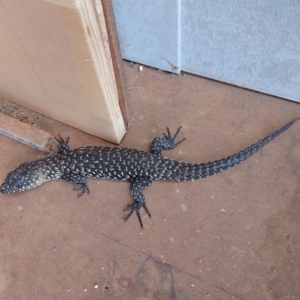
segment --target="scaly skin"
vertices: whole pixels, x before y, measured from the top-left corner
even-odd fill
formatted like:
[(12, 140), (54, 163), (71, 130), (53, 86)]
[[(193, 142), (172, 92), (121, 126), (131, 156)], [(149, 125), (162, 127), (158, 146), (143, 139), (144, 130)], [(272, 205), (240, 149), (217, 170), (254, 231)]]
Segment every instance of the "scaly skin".
[(174, 143), (181, 127), (177, 131), (173, 138), (168, 128), (164, 138), (155, 138), (152, 142), (151, 153), (129, 148), (115, 147), (85, 147), (69, 150), (68, 139), (65, 141), (60, 137), (57, 138), (59, 152), (55, 155), (51, 155), (39, 160), (24, 163), (12, 172), (8, 174), (0, 189), (1, 193), (13, 193), (28, 190), (38, 186), (50, 180), (64, 180), (77, 184), (76, 190), (80, 191), (78, 197), (82, 196), (85, 192), (89, 193), (90, 191), (86, 182), (86, 178), (91, 178), (108, 179), (122, 181), (128, 181), (132, 184), (130, 188), (134, 201), (124, 209), (130, 211), (125, 221), (131, 216), (134, 211), (137, 215), (142, 228), (143, 226), (139, 211), (142, 206), (145, 210), (150, 218), (150, 213), (146, 206), (146, 202), (142, 190), (151, 185), (154, 180), (186, 181), (199, 179), (217, 174), (228, 169), (233, 166), (237, 165), (251, 156), (294, 124), (300, 118), (297, 118), (260, 141), (232, 156), (211, 162), (195, 164), (181, 162), (163, 157), (161, 151), (173, 149), (186, 139)]

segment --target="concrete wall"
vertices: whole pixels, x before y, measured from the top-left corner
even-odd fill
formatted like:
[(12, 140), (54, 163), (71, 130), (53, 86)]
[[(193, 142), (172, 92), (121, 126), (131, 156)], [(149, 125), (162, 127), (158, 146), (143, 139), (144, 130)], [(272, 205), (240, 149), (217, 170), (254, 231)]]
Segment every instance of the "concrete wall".
[(113, 0), (116, 21), (121, 43), (123, 58), (158, 68), (177, 73), (181, 70), (277, 96), (300, 102), (300, 2), (295, 0), (256, 0), (250, 1), (242, 0), (238, 1), (224, 0), (217, 1), (203, 0), (146, 0), (142, 1), (128, 0)]

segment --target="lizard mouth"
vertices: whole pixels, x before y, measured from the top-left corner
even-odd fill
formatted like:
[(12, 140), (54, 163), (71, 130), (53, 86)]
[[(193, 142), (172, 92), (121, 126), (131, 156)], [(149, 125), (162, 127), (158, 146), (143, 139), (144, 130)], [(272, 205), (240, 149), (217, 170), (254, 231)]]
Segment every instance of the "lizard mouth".
[(4, 194), (7, 194), (8, 193), (6, 189), (2, 186), (0, 186), (0, 192)]

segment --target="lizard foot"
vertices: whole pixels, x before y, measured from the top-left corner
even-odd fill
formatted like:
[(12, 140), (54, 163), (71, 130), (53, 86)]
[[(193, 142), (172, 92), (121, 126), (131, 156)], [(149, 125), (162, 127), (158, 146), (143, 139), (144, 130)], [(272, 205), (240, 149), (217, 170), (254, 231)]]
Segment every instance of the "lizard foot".
[(77, 196), (77, 198), (80, 198), (86, 191), (89, 195), (90, 193), (90, 191), (87, 185), (88, 184), (77, 184), (79, 185), (78, 187), (74, 187), (73, 190), (77, 190), (81, 191)]
[(187, 139), (185, 138), (184, 138), (176, 143), (175, 144), (175, 140), (177, 136), (182, 128), (182, 126), (180, 126), (177, 130), (174, 136), (172, 137), (169, 127), (167, 127), (167, 135), (166, 133), (162, 133), (164, 134), (164, 138), (170, 143), (170, 149), (172, 149), (176, 147), (184, 141)]
[(65, 141), (59, 134), (58, 137), (55, 137), (56, 142), (57, 140), (58, 154), (60, 154), (66, 152), (69, 150), (69, 145), (68, 145), (70, 137), (68, 137)]
[(162, 154), (162, 150), (170, 150), (175, 148), (184, 141), (187, 140), (184, 138), (176, 143), (175, 140), (180, 131), (182, 127), (181, 125), (177, 130), (174, 136), (172, 137), (171, 133), (169, 128), (167, 126), (167, 133), (162, 133), (164, 134), (164, 138), (162, 138), (158, 137), (153, 139), (151, 146), (151, 153), (156, 154), (161, 156)]
[(131, 210), (129, 214), (124, 218), (124, 221), (127, 221), (134, 211), (136, 212), (137, 216), (141, 226), (142, 229), (143, 227), (143, 225), (141, 217), (139, 211), (142, 206), (145, 210), (148, 216), (151, 218), (151, 215), (148, 209), (145, 204), (142, 204), (136, 201), (131, 204), (128, 205), (124, 210), (124, 211)]

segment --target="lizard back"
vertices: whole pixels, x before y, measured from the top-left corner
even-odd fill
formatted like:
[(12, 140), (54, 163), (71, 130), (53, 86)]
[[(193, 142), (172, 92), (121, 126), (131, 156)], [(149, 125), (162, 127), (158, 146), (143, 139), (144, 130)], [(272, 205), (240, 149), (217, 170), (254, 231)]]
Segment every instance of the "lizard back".
[(143, 206), (149, 216), (151, 216), (146, 204), (142, 190), (148, 187), (153, 181), (158, 180), (185, 181), (198, 179), (217, 174), (230, 168), (240, 163), (248, 158), (289, 128), (300, 119), (298, 118), (282, 127), (263, 139), (238, 153), (219, 160), (205, 163), (190, 163), (182, 162), (162, 157), (161, 150), (169, 150), (174, 148), (180, 144), (184, 139), (175, 144), (175, 139), (180, 129), (177, 130), (176, 134), (172, 137), (169, 130), (164, 138), (155, 138), (152, 143), (152, 153), (148, 153), (143, 151), (130, 148), (114, 147), (95, 147), (91, 146), (78, 148), (73, 150), (69, 150), (68, 141), (64, 142), (61, 138), (58, 139), (59, 145), (59, 153), (35, 161), (23, 163), (13, 171), (9, 173), (0, 188), (1, 193), (12, 193), (24, 191), (38, 186), (50, 180), (65, 180), (77, 184), (76, 189), (81, 191), (78, 197), (89, 191), (86, 178), (91, 178), (108, 179), (131, 182), (131, 192), (135, 201), (128, 205), (126, 209), (131, 211), (125, 219), (126, 221), (135, 210), (142, 226), (141, 218), (138, 210)]

